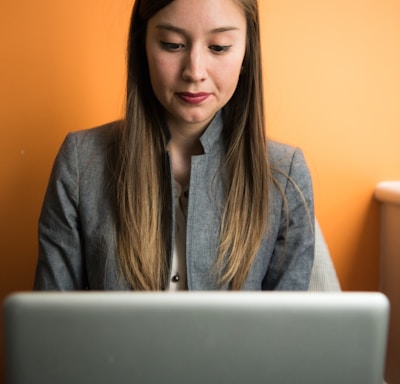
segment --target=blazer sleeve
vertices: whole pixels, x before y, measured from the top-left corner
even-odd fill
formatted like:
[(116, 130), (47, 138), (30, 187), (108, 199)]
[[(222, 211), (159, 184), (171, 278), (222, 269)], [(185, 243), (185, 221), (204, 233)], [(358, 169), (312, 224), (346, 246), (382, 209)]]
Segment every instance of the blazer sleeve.
[(79, 290), (86, 289), (87, 285), (79, 215), (79, 192), (80, 184), (79, 159), (74, 134), (69, 134), (64, 141), (54, 163), (39, 219), (39, 253), (34, 284), (34, 290)]
[(290, 151), (289, 161), (284, 161), (289, 166), (272, 169), (275, 176), (275, 198), (272, 202), (273, 205), (276, 201), (281, 202), (280, 213), (276, 213), (279, 219), (279, 228), (270, 264), (263, 282), (263, 290), (304, 290), (308, 289), (314, 257), (315, 238), (314, 233), (314, 207), (312, 183), (310, 173), (301, 150), (297, 148)]

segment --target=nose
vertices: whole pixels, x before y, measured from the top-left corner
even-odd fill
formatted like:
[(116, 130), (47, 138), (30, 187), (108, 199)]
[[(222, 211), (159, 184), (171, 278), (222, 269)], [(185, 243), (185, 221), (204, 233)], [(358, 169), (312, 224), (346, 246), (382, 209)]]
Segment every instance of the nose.
[(185, 81), (194, 82), (201, 82), (207, 79), (208, 75), (206, 57), (206, 53), (202, 52), (201, 48), (197, 47), (193, 47), (187, 54), (184, 61), (183, 65), (182, 76)]

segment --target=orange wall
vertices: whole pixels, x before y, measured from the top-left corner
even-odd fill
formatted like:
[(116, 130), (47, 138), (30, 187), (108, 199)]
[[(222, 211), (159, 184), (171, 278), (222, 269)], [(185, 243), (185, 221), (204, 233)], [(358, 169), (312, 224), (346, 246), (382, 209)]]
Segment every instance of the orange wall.
[(351, 290), (369, 290), (378, 288), (379, 250), (379, 207), (372, 197), (376, 182), (387, 179), (400, 179), (400, 2), (396, 0), (304, 0), (300, 2), (295, 0), (261, 1), (264, 18), (264, 34), (265, 82), (269, 131), (272, 137), (301, 146), (306, 154), (313, 175), (315, 194), (316, 211), (333, 257), (343, 288)]
[[(301, 146), (306, 154), (314, 178), (316, 211), (332, 254), (343, 288), (349, 290), (373, 290), (378, 288), (379, 221), (379, 205), (372, 200), (374, 187), (379, 180), (400, 178), (400, 1), (394, 0), (259, 0), (262, 11), (266, 101), (268, 117), (268, 131), (271, 137)], [(36, 0), (0, 2), (0, 218), (1, 253), (0, 262), (0, 301), (10, 291), (31, 289), (37, 251), (36, 230), (41, 203), (53, 159), (66, 132), (97, 125), (120, 116), (123, 104), (125, 39), (132, 0)]]

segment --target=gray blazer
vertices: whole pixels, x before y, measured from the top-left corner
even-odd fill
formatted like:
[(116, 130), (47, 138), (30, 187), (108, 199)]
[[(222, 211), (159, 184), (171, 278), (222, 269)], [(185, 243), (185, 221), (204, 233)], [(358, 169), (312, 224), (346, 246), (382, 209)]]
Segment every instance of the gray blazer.
[[(124, 290), (130, 288), (119, 273), (116, 251), (116, 239), (112, 208), (111, 172), (107, 160), (113, 144), (112, 134), (114, 123), (101, 127), (69, 134), (62, 145), (54, 164), (39, 220), (39, 251), (34, 288), (40, 290)], [(314, 240), (313, 227), (314, 219), (312, 185), (309, 172), (301, 150), (271, 141), (268, 150), (274, 176), (280, 184), (271, 186), (268, 220), (269, 225), (244, 286), (243, 290), (304, 290), (308, 289), (314, 254)], [(204, 154), (192, 158), (188, 209), (186, 251), (187, 282), (189, 290), (212, 290), (219, 289), (211, 270), (216, 259), (219, 237), (220, 210), (222, 197), (222, 181), (214, 177), (221, 163), (223, 154), (222, 131), (222, 118), (219, 113), (201, 137)], [(288, 232), (286, 226), (287, 218), (284, 201), (279, 190), (284, 191), (288, 212)]]

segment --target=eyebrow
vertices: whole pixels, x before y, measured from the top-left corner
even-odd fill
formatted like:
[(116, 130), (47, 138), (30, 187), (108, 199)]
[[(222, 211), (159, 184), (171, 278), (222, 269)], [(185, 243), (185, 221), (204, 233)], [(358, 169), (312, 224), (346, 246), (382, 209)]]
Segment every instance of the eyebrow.
[[(180, 34), (187, 36), (187, 32), (184, 29), (180, 28), (168, 23), (164, 23), (156, 26), (156, 29), (171, 31)], [(226, 32), (231, 31), (235, 31), (239, 30), (239, 28), (234, 26), (221, 26), (223, 27), (218, 27), (213, 29), (209, 31), (209, 34), (214, 34)]]

